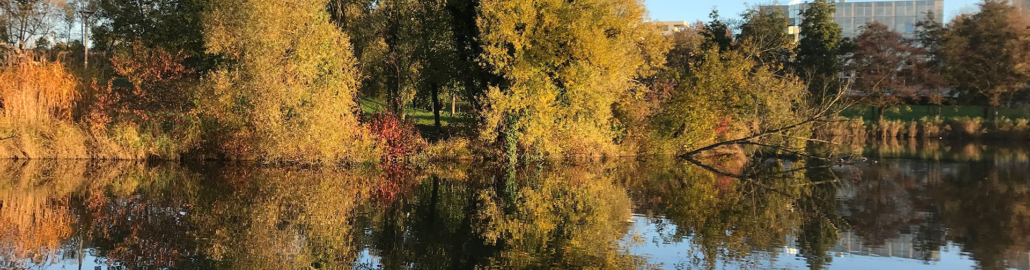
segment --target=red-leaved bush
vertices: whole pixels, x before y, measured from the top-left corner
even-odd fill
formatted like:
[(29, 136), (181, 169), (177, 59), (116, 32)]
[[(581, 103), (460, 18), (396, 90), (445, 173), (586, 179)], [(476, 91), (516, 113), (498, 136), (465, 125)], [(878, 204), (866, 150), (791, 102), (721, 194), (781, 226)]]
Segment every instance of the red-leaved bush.
[(117, 89), (123, 92), (121, 101), (128, 112), (136, 115), (145, 120), (149, 117), (148, 112), (156, 112), (154, 111), (177, 113), (189, 110), (192, 93), (192, 88), (196, 83), (197, 77), (195, 72), (183, 64), (188, 56), (181, 51), (173, 53), (160, 48), (149, 48), (136, 40), (130, 49), (116, 53), (111, 59), (112, 65), (116, 72), (131, 83), (132, 87), (128, 89)]
[(367, 126), (372, 134), (376, 135), (380, 139), (385, 150), (381, 157), (389, 164), (405, 157), (414, 152), (422, 149), (426, 146), (426, 142), (422, 139), (418, 130), (412, 122), (403, 120), (397, 114), (387, 113), (380, 113), (370, 117)]

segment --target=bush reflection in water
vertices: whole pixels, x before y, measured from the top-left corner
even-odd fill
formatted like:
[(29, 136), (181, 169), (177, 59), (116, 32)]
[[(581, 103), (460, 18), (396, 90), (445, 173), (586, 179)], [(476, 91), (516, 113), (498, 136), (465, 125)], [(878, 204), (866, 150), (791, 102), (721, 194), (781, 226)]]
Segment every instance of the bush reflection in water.
[[(137, 269), (172, 268), (184, 269), (407, 268), (422, 269), (547, 268), (645, 269), (684, 266), (719, 269), (727, 264), (758, 267), (770, 256), (783, 256), (790, 248), (812, 269), (824, 268), (832, 264), (835, 254), (878, 255), (877, 250), (902, 242), (911, 252), (895, 256), (927, 261), (938, 260), (942, 247), (954, 243), (982, 269), (1026, 268), (1030, 245), (1030, 170), (1024, 150), (977, 145), (949, 147), (913, 144), (905, 150), (892, 149), (898, 145), (866, 148), (870, 162), (805, 171), (796, 168), (830, 165), (815, 161), (713, 159), (716, 170), (741, 174), (761, 173), (755, 180), (738, 180), (674, 159), (625, 160), (579, 164), (553, 164), (514, 168), (495, 167), (488, 164), (437, 164), (424, 169), (379, 168), (277, 168), (243, 165), (197, 165), (76, 162), (0, 161), (0, 202), (0, 268), (51, 267), (83, 264)], [(680, 242), (678, 265), (659, 265), (651, 254), (636, 252), (640, 246)], [(633, 220), (654, 223), (653, 232), (634, 231)]]

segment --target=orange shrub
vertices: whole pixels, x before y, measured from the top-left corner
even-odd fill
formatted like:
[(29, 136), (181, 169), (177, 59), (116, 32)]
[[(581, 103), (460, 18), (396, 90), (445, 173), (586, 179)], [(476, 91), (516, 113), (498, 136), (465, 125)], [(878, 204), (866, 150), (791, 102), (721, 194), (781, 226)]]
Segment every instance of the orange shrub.
[(10, 57), (8, 62), (0, 67), (0, 103), (3, 114), (9, 120), (30, 122), (53, 119), (70, 119), (72, 109), (79, 97), (76, 78), (59, 62), (51, 62), (43, 58), (34, 56), (30, 53), (21, 53)]

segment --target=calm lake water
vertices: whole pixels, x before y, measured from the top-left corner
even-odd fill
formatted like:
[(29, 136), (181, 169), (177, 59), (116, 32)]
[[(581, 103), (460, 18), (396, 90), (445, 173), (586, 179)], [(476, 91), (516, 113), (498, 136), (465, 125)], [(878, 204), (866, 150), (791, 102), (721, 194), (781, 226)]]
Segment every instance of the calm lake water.
[(58, 162), (2, 161), (0, 170), (0, 268), (69, 269), (352, 269), (508, 269), (512, 268), (689, 269), (1030, 269), (1030, 151), (1025, 147), (935, 142), (895, 142), (877, 146), (851, 147), (834, 150), (861, 154), (869, 159), (846, 166), (823, 162), (768, 159), (741, 160), (727, 159), (711, 160), (712, 168), (726, 173), (754, 175), (750, 180), (737, 180), (676, 159), (619, 160), (577, 164), (549, 164), (510, 169), (484, 163), (443, 163), (419, 170), (396, 168), (327, 169), (309, 168), (276, 168), (236, 164), (182, 164), (62, 161)]

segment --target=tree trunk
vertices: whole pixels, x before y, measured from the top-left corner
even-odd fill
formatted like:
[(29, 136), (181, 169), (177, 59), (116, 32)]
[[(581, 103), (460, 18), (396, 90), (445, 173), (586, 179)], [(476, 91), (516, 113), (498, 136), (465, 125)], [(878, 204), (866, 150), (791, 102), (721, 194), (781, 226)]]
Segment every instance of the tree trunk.
[(435, 124), (434, 124), (436, 128), (438, 133), (441, 132), (441, 128), (440, 113), (442, 106), (439, 96), (439, 88), (437, 84), (434, 83), (430, 85), (432, 94), (433, 110)]
[(455, 97), (454, 93), (451, 93), (450, 95), (451, 99), (450, 106), (451, 104), (450, 116), (453, 117), (454, 117), (455, 113)]

